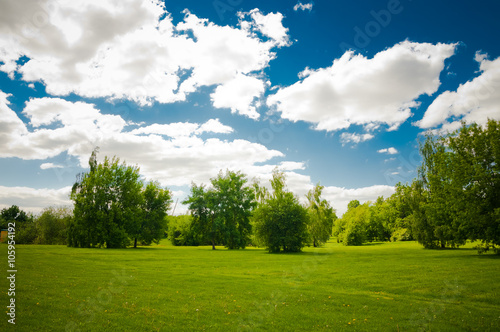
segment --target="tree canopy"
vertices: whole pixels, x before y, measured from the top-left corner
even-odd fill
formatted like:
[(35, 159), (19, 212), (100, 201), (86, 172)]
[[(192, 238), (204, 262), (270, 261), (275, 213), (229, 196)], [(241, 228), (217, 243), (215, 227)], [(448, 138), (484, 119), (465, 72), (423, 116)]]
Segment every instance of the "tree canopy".
[(286, 189), (285, 175), (275, 169), (272, 176), (271, 185), (273, 192), (267, 195), (259, 205), (254, 213), (255, 231), (257, 239), (261, 243), (267, 248), (269, 252), (300, 252), (306, 243), (308, 238), (307, 228), (308, 220), (308, 214), (307, 209), (300, 204), (298, 197)]
[(193, 226), (198, 234), (202, 234), (209, 238), (214, 250), (217, 243), (221, 243), (230, 249), (234, 249), (245, 248), (249, 242), (251, 232), (250, 217), (255, 206), (255, 195), (251, 187), (247, 186), (247, 180), (245, 175), (240, 172), (235, 172), (227, 170), (225, 174), (220, 172), (216, 178), (211, 179), (212, 187), (207, 189), (202, 185), (198, 186), (194, 183), (191, 188), (191, 194), (183, 203), (188, 205), (190, 211), (193, 218)]
[(155, 183), (148, 184), (144, 189), (139, 173), (139, 168), (120, 163), (119, 159), (115, 157), (111, 159), (105, 157), (102, 163), (97, 163), (97, 150), (94, 150), (89, 160), (90, 171), (81, 175), (73, 187), (71, 197), (74, 202), (74, 219), (69, 228), (68, 237), (69, 246), (80, 247), (96, 247), (119, 248), (129, 245), (133, 238), (136, 246), (138, 237), (146, 243), (159, 239), (163, 232), (163, 219), (169, 207), (171, 200), (169, 191), (162, 189)]

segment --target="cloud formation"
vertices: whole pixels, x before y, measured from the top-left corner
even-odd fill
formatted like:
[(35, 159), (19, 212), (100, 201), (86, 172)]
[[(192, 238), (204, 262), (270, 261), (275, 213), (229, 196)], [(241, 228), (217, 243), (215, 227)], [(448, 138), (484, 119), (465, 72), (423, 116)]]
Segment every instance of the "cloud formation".
[[(133, 0), (106, 2), (97, 0), (83, 1), (70, 1), (28, 0), (20, 3), (9, 1), (0, 3), (0, 69), (12, 77), (19, 73), (26, 82), (44, 82), (47, 93), (56, 96), (65, 96), (72, 93), (85, 97), (103, 97), (111, 99), (127, 99), (135, 101), (142, 105), (149, 105), (154, 102), (167, 103), (186, 100), (187, 95), (205, 86), (222, 86), (212, 97), (216, 107), (226, 107), (235, 112), (254, 118), (258, 117), (254, 104), (264, 91), (264, 81), (257, 76), (275, 56), (272, 50), (289, 45), (288, 30), (282, 24), (283, 15), (279, 13), (264, 14), (256, 9), (240, 15), (239, 27), (219, 26), (206, 19), (199, 18), (185, 9), (185, 19), (176, 25), (160, 0), (149, 1)], [(231, 99), (236, 89), (238, 102)]]
[(428, 108), (425, 113), (423, 118), (415, 123), (419, 127), (425, 129), (435, 128), (441, 126), (441, 131), (450, 132), (456, 130), (461, 126), (461, 121), (468, 123), (486, 124), (487, 118), (491, 119), (500, 120), (500, 58), (493, 60), (489, 60), (485, 54), (477, 53), (475, 59), (479, 64), (480, 75), (472, 80), (460, 85), (456, 91), (448, 91), (444, 92), (437, 97)]
[(398, 152), (398, 150), (397, 149), (393, 147), (391, 147), (387, 148), (381, 149), (376, 152), (381, 153), (383, 153), (391, 155), (397, 154)]
[(313, 7), (313, 3), (301, 4), (303, 3), (299, 2), (293, 7), (294, 11), (302, 10), (303, 11), (307, 11), (305, 10), (311, 11)]
[[(16, 157), (26, 160), (42, 160), (59, 155), (64, 152), (79, 159), (81, 167), (87, 167), (88, 158), (93, 148), (99, 146), (101, 159), (105, 156), (118, 156), (129, 164), (139, 166), (145, 178), (159, 180), (164, 186), (183, 186), (190, 185), (191, 181), (207, 183), (221, 169), (229, 169), (240, 170), (252, 177), (262, 174), (270, 174), (277, 163), (271, 160), (275, 157), (286, 157), (281, 151), (267, 149), (264, 145), (240, 139), (224, 140), (213, 136), (232, 133), (234, 129), (223, 124), (217, 119), (211, 119), (204, 123), (178, 123), (145, 125), (126, 123), (120, 116), (104, 114), (93, 105), (82, 102), (71, 102), (58, 98), (35, 98), (27, 102), (23, 112), (30, 124), (25, 124), (9, 106), (8, 95), (0, 91), (0, 126), (1, 130), (0, 157)], [(302, 163), (289, 162), (285, 164), (288, 172), (304, 168)], [(40, 168), (45, 169), (58, 167), (51, 163), (43, 163)]]
[(290, 86), (281, 88), (275, 94), (268, 97), (267, 104), (271, 107), (275, 107), (282, 117), (294, 122), (301, 121), (312, 123), (317, 130), (335, 131), (348, 128), (352, 125), (363, 125), (367, 131), (385, 124), (389, 130), (395, 130), (412, 115), (411, 109), (419, 105), (416, 99), (423, 94), (432, 95), (440, 85), (439, 76), (444, 67), (444, 61), (454, 54), (456, 44), (440, 44), (416, 43), (405, 41), (377, 54), (371, 59), (351, 51), (345, 53), (341, 58), (334, 61), (332, 66), (315, 70), (307, 68), (300, 76), (301, 80)]

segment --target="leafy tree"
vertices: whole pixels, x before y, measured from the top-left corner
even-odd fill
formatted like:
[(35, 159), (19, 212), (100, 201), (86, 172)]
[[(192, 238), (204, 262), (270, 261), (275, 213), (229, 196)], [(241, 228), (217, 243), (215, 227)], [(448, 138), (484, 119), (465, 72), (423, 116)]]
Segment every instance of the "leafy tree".
[(199, 186), (193, 184), (191, 190), (191, 196), (183, 203), (189, 205), (189, 209), (193, 217), (193, 225), (195, 230), (200, 234), (205, 234), (210, 238), (213, 250), (218, 241), (222, 242), (228, 249), (234, 249), (245, 248), (250, 239), (251, 229), (250, 221), (251, 213), (256, 204), (253, 189), (245, 185), (247, 182), (246, 176), (239, 172), (227, 171), (224, 175), (221, 171), (216, 178), (211, 179), (212, 188), (206, 190), (203, 185)]
[(254, 218), (256, 229), (256, 235), (259, 241), (271, 252), (276, 253), (282, 250), (285, 252), (296, 252), (301, 251), (307, 240), (307, 231), (308, 215), (307, 211), (299, 202), (298, 198), (292, 193), (286, 190), (285, 175), (275, 169), (271, 182), (273, 193), (269, 195), (257, 208), (254, 214)]
[(461, 128), (454, 133), (443, 136), (428, 136), (420, 149), (423, 161), (419, 171), (419, 178), (412, 184), (412, 231), (415, 238), (427, 248), (431, 248), (463, 245), (467, 239), (483, 241), (483, 251), (491, 247), (500, 253), (496, 246), (500, 246), (500, 167), (498, 161), (500, 153), (500, 122), (489, 120), (486, 126), (482, 127), (476, 124), (467, 125), (463, 123)]
[(319, 184), (317, 184), (314, 188), (310, 190), (306, 196), (308, 201), (308, 205), (307, 209), (309, 216), (309, 221), (307, 226), (308, 232), (314, 247), (316, 247), (327, 242), (332, 234), (332, 230), (334, 221), (337, 217), (334, 210), (325, 199), (321, 199), (321, 195), (324, 187)]
[(37, 237), (35, 241), (38, 244), (58, 244), (62, 245), (67, 244), (68, 233), (68, 228), (73, 216), (73, 212), (68, 208), (60, 208), (50, 207), (45, 209), (40, 216), (35, 219), (35, 224), (37, 231)]
[(348, 204), (348, 210), (351, 209), (353, 209), (359, 206), (360, 204), (359, 200), (351, 200)]
[(223, 236), (226, 247), (233, 249), (245, 248), (249, 240), (251, 232), (250, 219), (252, 211), (256, 205), (254, 199), (254, 193), (250, 187), (246, 186), (247, 180), (245, 175), (239, 172), (226, 171), (225, 176), (221, 171), (216, 178), (211, 181), (213, 186), (216, 212), (217, 217), (222, 219), (224, 224), (223, 231)]
[(166, 222), (166, 216), (172, 202), (170, 190), (161, 188), (158, 182), (149, 182), (142, 192), (141, 211), (139, 222), (134, 224), (135, 227), (134, 232), (129, 235), (134, 236), (134, 247), (136, 249), (138, 238), (142, 244), (148, 245), (153, 242), (158, 243), (164, 235), (164, 231), (167, 227)]
[(193, 217), (190, 215), (182, 215), (180, 216), (168, 216), (168, 237), (173, 245), (178, 246), (196, 246), (204, 244), (202, 235), (195, 232), (192, 225), (193, 221)]
[(71, 197), (74, 202), (74, 220), (69, 227), (69, 246), (80, 247), (97, 247), (118, 248), (127, 246), (130, 242), (129, 234), (137, 237), (138, 224), (142, 215), (141, 207), (143, 200), (141, 193), (142, 185), (139, 174), (139, 168), (120, 164), (118, 158), (114, 157), (110, 160), (106, 156), (102, 164), (97, 164), (97, 150), (94, 150), (89, 160), (90, 171), (83, 174), (73, 187)]
[[(481, 240), (486, 251), (489, 247), (500, 246), (500, 127), (500, 121), (489, 120), (486, 126), (482, 127), (476, 124), (466, 125), (465, 122), (455, 134), (445, 137), (444, 142), (452, 153), (449, 181), (446, 185), (450, 186), (453, 193), (450, 209), (452, 210), (454, 225), (457, 229), (458, 235), (467, 234), (470, 240)], [(500, 253), (497, 247), (496, 252)]]
[(34, 243), (37, 235), (33, 216), (28, 214), (24, 211), (20, 209), (17, 205), (12, 205), (11, 207), (2, 209), (0, 215), (3, 223), (1, 228), (8, 228), (8, 223), (14, 222), (16, 231), (16, 244), (29, 244)]
[(216, 213), (215, 191), (206, 189), (203, 184), (198, 186), (193, 183), (191, 187), (191, 195), (182, 203), (187, 205), (193, 219), (192, 223), (192, 227), (195, 233), (200, 235), (209, 240), (214, 251), (216, 245), (220, 241), (223, 228), (223, 221), (221, 218), (217, 218)]
[(343, 226), (343, 230), (339, 235), (342, 243), (347, 246), (354, 245), (361, 245), (368, 240), (367, 235), (367, 228), (370, 218), (370, 208), (368, 202), (361, 205), (359, 205), (359, 202), (351, 204), (353, 201), (348, 205), (348, 210), (343, 214), (341, 223)]

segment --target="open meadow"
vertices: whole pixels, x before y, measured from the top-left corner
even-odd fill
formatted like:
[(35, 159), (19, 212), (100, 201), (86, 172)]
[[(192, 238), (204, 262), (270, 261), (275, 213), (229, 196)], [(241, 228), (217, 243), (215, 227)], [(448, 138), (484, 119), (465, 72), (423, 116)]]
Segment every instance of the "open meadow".
[[(209, 247), (173, 247), (165, 240), (158, 245), (133, 249), (80, 249), (63, 246), (17, 245), (16, 314), (16, 331), (308, 331), (320, 330), (345, 331), (500, 331), (500, 257), (492, 254), (478, 255), (471, 244), (456, 250), (427, 250), (415, 242), (377, 243), (356, 247), (347, 247), (331, 242), (321, 248), (305, 248), (302, 254), (270, 254), (263, 249), (227, 250), (221, 247), (214, 251)], [(3, 306), (7, 303), (7, 280), (4, 276), (0, 282)], [(7, 322), (8, 316), (4, 316), (0, 324), (0, 331), (11, 327)], [(7, 257), (7, 245), (0, 245), (2, 257)]]

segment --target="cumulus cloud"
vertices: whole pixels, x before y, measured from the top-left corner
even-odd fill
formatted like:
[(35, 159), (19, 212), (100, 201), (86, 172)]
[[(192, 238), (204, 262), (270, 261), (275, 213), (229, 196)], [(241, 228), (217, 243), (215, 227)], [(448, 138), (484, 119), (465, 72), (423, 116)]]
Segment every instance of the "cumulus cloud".
[(299, 2), (293, 7), (294, 11), (302, 10), (303, 11), (307, 11), (305, 10), (311, 11), (313, 7), (313, 3), (301, 4), (303, 3)]
[[(270, 159), (285, 156), (281, 151), (267, 149), (264, 145), (240, 139), (230, 141), (217, 138), (212, 135), (232, 133), (233, 129), (223, 124), (217, 119), (211, 119), (204, 123), (180, 123), (141, 125), (133, 130), (127, 132), (128, 125), (120, 116), (104, 114), (93, 105), (81, 102), (71, 102), (58, 98), (35, 98), (27, 102), (23, 112), (30, 122), (26, 126), (9, 106), (8, 95), (0, 91), (0, 124), (2, 139), (0, 143), (0, 157), (16, 157), (28, 160), (41, 160), (59, 155), (64, 152), (79, 159), (81, 167), (86, 167), (91, 150), (96, 146), (100, 146), (100, 157), (117, 155), (129, 164), (138, 165), (141, 169), (141, 174), (147, 179), (156, 179), (166, 186), (187, 186), (192, 182), (206, 182), (221, 169), (241, 170), (251, 176), (266, 173), (277, 164)], [(301, 168), (302, 164), (287, 163), (288, 171)], [(58, 166), (51, 163), (43, 163), (41, 169), (53, 168)]]
[(397, 149), (393, 147), (391, 147), (387, 148), (381, 149), (376, 152), (381, 153), (392, 155), (399, 153)]
[(53, 163), (44, 163), (40, 165), (40, 167), (42, 170), (58, 168), (62, 168), (66, 167), (62, 165), (58, 165)]
[(374, 135), (367, 133), (363, 134), (347, 133), (345, 132), (341, 134), (340, 139), (340, 140), (344, 146), (345, 145), (349, 143), (357, 144), (374, 138)]
[(416, 99), (423, 94), (432, 95), (440, 85), (439, 75), (444, 68), (444, 61), (454, 54), (456, 44), (433, 44), (404, 41), (377, 54), (371, 59), (351, 51), (346, 52), (340, 59), (336, 59), (330, 67), (313, 70), (308, 68), (300, 74), (301, 79), (291, 86), (280, 88), (275, 94), (268, 97), (267, 104), (271, 107), (275, 107), (282, 117), (291, 121), (304, 121), (314, 124), (316, 130), (334, 131), (348, 128), (352, 125), (362, 125), (368, 131), (381, 125), (387, 125), (389, 130), (395, 130), (412, 115), (411, 109), (420, 106)]
[(500, 58), (493, 60), (489, 60), (485, 54), (477, 53), (475, 60), (479, 63), (480, 75), (472, 80), (460, 85), (456, 91), (448, 91), (444, 92), (435, 99), (426, 111), (423, 118), (415, 123), (418, 127), (426, 129), (433, 128), (440, 126), (443, 131), (453, 131), (457, 129), (461, 126), (461, 121), (468, 123), (475, 122), (479, 124), (486, 124), (487, 118), (491, 119), (500, 120)]
[[(187, 95), (204, 86), (223, 86), (213, 97), (216, 107), (226, 107), (246, 116), (256, 118), (254, 99), (262, 94), (264, 83), (257, 78), (256, 73), (263, 71), (275, 56), (273, 49), (289, 45), (288, 31), (282, 24), (283, 16), (279, 13), (265, 14), (256, 9), (240, 16), (240, 27), (220, 26), (186, 11), (184, 20), (175, 25), (163, 2), (158, 0), (147, 1), (133, 0), (106, 2), (96, 0), (84, 1), (69, 1), (29, 0), (21, 2), (8, 1), (0, 3), (0, 69), (10, 75), (21, 74), (23, 80), (31, 82), (44, 82), (48, 94), (62, 96), (74, 93), (84, 97), (102, 97), (133, 100), (145, 106), (154, 102), (169, 103), (186, 100)], [(236, 91), (239, 98), (238, 103), (226, 95)], [(28, 60), (22, 63), (17, 61), (22, 57)], [(237, 87), (229, 87), (228, 83), (235, 83)]]
[(248, 116), (249, 118), (258, 119), (260, 115), (255, 108), (259, 106), (258, 99), (261, 97), (265, 90), (265, 83), (259, 78), (239, 74), (231, 80), (224, 84), (217, 87), (211, 96), (214, 107), (219, 108), (230, 108), (232, 113), (237, 113)]
[(271, 39), (272, 43), (273, 43), (280, 47), (289, 45), (288, 28), (286, 28), (282, 25), (283, 15), (280, 13), (271, 13), (264, 16), (258, 9), (254, 9), (248, 13), (244, 13), (239, 15), (248, 15), (252, 18), (255, 23), (255, 30), (259, 31), (264, 35)]
[(153, 134), (162, 135), (174, 138), (177, 137), (183, 137), (205, 133), (212, 133), (227, 134), (233, 132), (233, 128), (222, 124), (218, 119), (211, 119), (203, 124), (191, 123), (187, 122), (181, 123), (159, 124), (155, 123), (155, 124), (139, 128), (131, 131), (130, 133), (134, 135), (139, 135), (144, 134), (148, 135)]
[(21, 209), (35, 213), (39, 213), (45, 208), (51, 206), (68, 206), (72, 205), (69, 195), (71, 191), (71, 187), (66, 187), (59, 189), (37, 189), (26, 187), (10, 187), (0, 186), (0, 209), (12, 206), (13, 205), (18, 205)]

